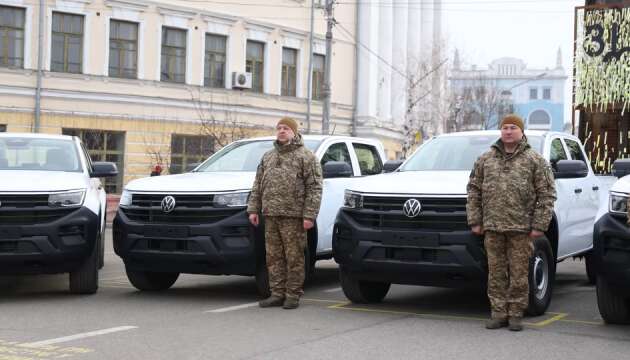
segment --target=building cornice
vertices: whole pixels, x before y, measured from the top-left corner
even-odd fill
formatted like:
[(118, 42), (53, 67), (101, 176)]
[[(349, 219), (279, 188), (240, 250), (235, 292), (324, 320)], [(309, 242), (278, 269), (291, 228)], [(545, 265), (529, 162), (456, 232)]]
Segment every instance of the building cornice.
[(158, 6), (157, 8), (159, 13), (162, 15), (173, 16), (188, 19), (192, 19), (197, 16), (198, 12), (196, 11), (183, 10), (183, 9), (168, 7), (162, 6)]

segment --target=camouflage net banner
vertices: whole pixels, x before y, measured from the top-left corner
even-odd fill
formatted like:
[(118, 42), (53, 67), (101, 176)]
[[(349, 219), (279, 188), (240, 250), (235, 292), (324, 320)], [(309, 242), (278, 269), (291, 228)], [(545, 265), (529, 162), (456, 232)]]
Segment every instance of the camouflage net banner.
[(575, 106), (581, 106), (592, 111), (606, 111), (610, 105), (621, 106), (622, 114), (629, 109), (630, 103), (630, 6), (623, 8), (576, 8), (576, 25), (575, 80)]

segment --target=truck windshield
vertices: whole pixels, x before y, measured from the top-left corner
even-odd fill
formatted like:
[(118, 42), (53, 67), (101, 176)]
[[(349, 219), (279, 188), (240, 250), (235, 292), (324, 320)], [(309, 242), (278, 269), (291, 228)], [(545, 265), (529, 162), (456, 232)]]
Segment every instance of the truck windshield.
[(82, 167), (74, 144), (71, 140), (7, 137), (2, 137), (0, 140), (0, 170), (56, 171), (77, 172), (82, 172)]
[[(241, 142), (232, 143), (212, 156), (197, 168), (194, 172), (235, 172), (239, 171), (250, 172), (255, 172), (265, 152), (273, 148), (273, 144), (274, 140), (259, 140), (255, 141)], [(320, 140), (305, 140), (303, 144), (314, 153), (321, 142)]]
[[(467, 171), (472, 170), (474, 163), (480, 155), (489, 150), (492, 144), (497, 141), (498, 136), (494, 135), (477, 135), (475, 136), (448, 136), (438, 137), (428, 142), (424, 145), (410, 157), (401, 168), (400, 171), (415, 171), (458, 170)], [(528, 141), (531, 147), (541, 154), (542, 148), (542, 142), (543, 138), (539, 136), (528, 136)]]

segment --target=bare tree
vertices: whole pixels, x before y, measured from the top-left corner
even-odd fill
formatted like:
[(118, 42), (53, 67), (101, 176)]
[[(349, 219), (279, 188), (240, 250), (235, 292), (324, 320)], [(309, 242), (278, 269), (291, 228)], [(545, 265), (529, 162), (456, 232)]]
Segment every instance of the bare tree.
[(465, 84), (463, 87), (454, 90), (455, 94), (453, 99), (457, 110), (456, 116), (454, 124), (457, 131), (468, 130), (484, 130), (495, 128), (499, 117), (504, 113), (510, 112), (511, 104), (502, 93), (501, 89), (497, 87), (495, 80), (486, 77), (482, 75), (474, 75), (462, 80)]
[[(248, 127), (247, 123), (239, 122), (237, 114), (231, 110), (228, 104), (229, 100), (219, 106), (215, 103), (213, 95), (211, 91), (206, 99), (203, 99), (201, 90), (195, 91), (191, 90), (191, 100), (195, 107), (200, 123), (200, 134), (208, 136), (212, 139), (214, 152), (232, 142), (246, 137), (245, 128)], [(221, 106), (223, 109), (216, 109)]]

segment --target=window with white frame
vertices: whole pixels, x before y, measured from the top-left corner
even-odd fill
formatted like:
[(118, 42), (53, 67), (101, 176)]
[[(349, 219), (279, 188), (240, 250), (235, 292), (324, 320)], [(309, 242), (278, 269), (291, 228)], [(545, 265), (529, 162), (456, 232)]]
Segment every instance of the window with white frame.
[(325, 55), (315, 54), (313, 56), (313, 62), (312, 85), (312, 99), (317, 100), (322, 100), (323, 98), (324, 77), (325, 69)]
[(166, 82), (185, 83), (186, 71), (186, 50), (187, 32), (184, 30), (168, 27), (162, 27), (162, 34), (161, 61), (161, 73), (160, 80)]
[(0, 6), (0, 67), (20, 68), (24, 68), (24, 51), (25, 29), (25, 9), (6, 6)]
[(551, 119), (549, 115), (545, 110), (540, 109), (532, 112), (529, 117), (528, 126), (529, 129), (536, 129), (545, 130), (550, 129), (551, 125)]
[(227, 38), (226, 36), (211, 34), (206, 34), (205, 43), (205, 58), (204, 85), (208, 87), (221, 88), (225, 88), (226, 50)]
[(246, 46), (246, 72), (250, 72), (252, 75), (252, 91), (262, 93), (264, 88), (264, 51), (265, 43), (248, 40)]
[(289, 96), (296, 97), (297, 79), (297, 59), (298, 51), (295, 49), (283, 47), (282, 65), (281, 94), (283, 96)]
[(6, 124), (0, 124), (0, 132), (6, 132), (7, 126)]
[(138, 60), (138, 24), (131, 22), (115, 20), (111, 20), (110, 27), (110, 33), (109, 72), (109, 76), (123, 78), (137, 78)]
[(530, 100), (534, 100), (538, 99), (538, 89), (536, 88), (530, 88), (529, 91), (529, 98)]
[(52, 23), (51, 65), (51, 71), (71, 73), (82, 73), (82, 68), (83, 46), (84, 24), (84, 16), (57, 12), (53, 12)]
[(551, 88), (544, 88), (543, 91), (543, 99), (546, 100), (551, 100)]

